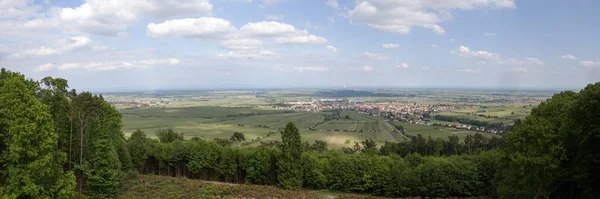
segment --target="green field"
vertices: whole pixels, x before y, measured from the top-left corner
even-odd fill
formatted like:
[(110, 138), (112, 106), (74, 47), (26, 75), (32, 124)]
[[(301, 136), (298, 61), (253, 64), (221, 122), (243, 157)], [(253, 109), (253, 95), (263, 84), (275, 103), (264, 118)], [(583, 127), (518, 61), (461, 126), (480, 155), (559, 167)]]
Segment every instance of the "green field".
[(380, 142), (387, 141), (402, 141), (401, 136), (380, 117), (371, 116), (352, 111), (341, 112), (341, 116), (349, 115), (350, 119), (339, 119), (324, 121), (325, 115), (332, 113), (323, 112), (296, 112), (290, 113), (279, 110), (270, 109), (219, 107), (182, 107), (146, 108), (132, 108), (122, 109), (124, 126), (123, 131), (127, 135), (138, 129), (145, 131), (150, 137), (154, 137), (154, 133), (162, 128), (172, 128), (179, 133), (184, 133), (185, 138), (199, 137), (207, 139), (220, 138), (229, 138), (235, 131), (244, 133), (248, 142), (258, 144), (262, 141), (279, 140), (281, 136), (277, 133), (267, 137), (268, 133), (284, 127), (287, 122), (292, 121), (297, 125), (304, 140), (311, 142), (315, 140), (323, 140), (328, 142), (331, 147), (351, 146), (355, 142), (359, 142), (365, 139), (373, 139)]
[[(478, 132), (468, 130), (451, 128), (448, 127), (430, 126), (416, 124), (412, 124), (404, 122), (395, 121), (391, 123), (395, 124), (400, 125), (404, 127), (406, 135), (411, 135), (415, 136), (419, 134), (425, 137), (431, 136), (433, 139), (437, 138), (448, 139), (448, 136), (454, 135), (458, 136), (461, 140), (465, 138), (468, 134), (473, 135)], [(492, 137), (493, 135), (483, 132), (478, 133), (486, 137)]]
[[(275, 109), (275, 105), (287, 102), (308, 101), (324, 98), (320, 93), (329, 91), (317, 89), (299, 89), (297, 90), (259, 90), (255, 91), (241, 90), (178, 92), (138, 92), (105, 94), (106, 99), (121, 101), (144, 101), (161, 102), (150, 107), (135, 107), (128, 105), (115, 105), (123, 114), (124, 134), (128, 135), (137, 129), (144, 130), (149, 137), (155, 137), (154, 132), (164, 128), (173, 128), (176, 132), (183, 133), (186, 138), (199, 137), (209, 140), (216, 138), (228, 138), (235, 132), (245, 133), (246, 145), (255, 146), (262, 142), (281, 139), (277, 129), (283, 128), (287, 122), (293, 121), (299, 129), (304, 141), (325, 140), (332, 147), (350, 146), (357, 142), (370, 138), (379, 142), (390, 141), (404, 141), (403, 136), (382, 117), (363, 114), (356, 111), (343, 111), (333, 118), (332, 112), (323, 112), (285, 111), (281, 109)], [(478, 108), (447, 110), (435, 114), (465, 118), (475, 120), (512, 125), (515, 119), (524, 119), (536, 104), (531, 104), (526, 100), (546, 99), (552, 92), (517, 92), (408, 89), (377, 89), (372, 91), (374, 95), (339, 97), (350, 100), (361, 100), (373, 102), (384, 102), (397, 103), (471, 105)], [(462, 138), (476, 132), (467, 130), (444, 127), (425, 126), (402, 123), (408, 136), (419, 134), (446, 139), (450, 135), (456, 135)], [(432, 119), (431, 122), (447, 125), (459, 123)], [(509, 100), (527, 98), (521, 103)], [(378, 94), (388, 94), (391, 96), (375, 96)], [(417, 121), (418, 117), (408, 116)]]
[[(480, 121), (484, 121), (492, 123), (503, 123), (508, 125), (512, 125), (516, 119), (522, 119), (529, 115), (533, 107), (528, 105), (518, 104), (513, 104), (509, 105), (503, 105), (487, 106), (480, 108), (467, 109), (463, 109), (448, 111), (440, 112), (437, 114), (447, 116), (452, 116), (471, 119)], [(431, 121), (443, 124), (449, 124), (448, 122), (438, 121)]]
[[(341, 111), (338, 118), (325, 121), (326, 117), (333, 113), (325, 112), (285, 112), (281, 110), (266, 108), (234, 107), (218, 107), (202, 106), (200, 107), (154, 107), (130, 108), (122, 109), (124, 126), (123, 131), (127, 136), (137, 129), (145, 131), (148, 136), (153, 137), (155, 132), (163, 128), (171, 128), (179, 133), (183, 133), (185, 138), (199, 137), (210, 140), (217, 138), (229, 138), (235, 131), (244, 133), (249, 146), (256, 146), (263, 142), (275, 140), (280, 140), (280, 135), (277, 130), (284, 127), (287, 122), (292, 121), (297, 125), (304, 140), (311, 142), (315, 140), (323, 140), (328, 142), (331, 148), (337, 148), (345, 146), (350, 147), (355, 143), (369, 138), (379, 142), (390, 141), (404, 141), (403, 137), (390, 125), (386, 122), (383, 117), (371, 116), (354, 111)], [(400, 124), (404, 126), (407, 135), (414, 135), (421, 134), (425, 136), (440, 137), (446, 140), (449, 135), (457, 135), (462, 139), (468, 134), (474, 134), (473, 131), (462, 130), (450, 128), (416, 125), (405, 123)], [(275, 132), (268, 136), (269, 132)]]

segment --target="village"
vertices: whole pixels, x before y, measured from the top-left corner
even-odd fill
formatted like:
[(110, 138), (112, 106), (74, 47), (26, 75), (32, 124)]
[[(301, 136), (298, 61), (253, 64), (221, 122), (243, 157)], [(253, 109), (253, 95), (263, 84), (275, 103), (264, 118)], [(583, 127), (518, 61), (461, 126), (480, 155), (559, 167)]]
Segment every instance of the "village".
[(301, 111), (316, 112), (330, 110), (355, 111), (373, 116), (381, 116), (390, 121), (400, 121), (415, 124), (429, 126), (443, 126), (453, 128), (496, 134), (502, 132), (498, 129), (488, 128), (482, 126), (478, 126), (458, 123), (452, 124), (443, 124), (431, 121), (431, 119), (425, 116), (435, 115), (437, 112), (462, 109), (472, 109), (478, 107), (474, 105), (446, 105), (430, 104), (408, 103), (384, 102), (370, 102), (362, 100), (351, 100), (331, 98), (316, 99), (318, 100), (307, 101), (289, 102), (284, 106), (277, 106), (277, 108), (286, 110)]

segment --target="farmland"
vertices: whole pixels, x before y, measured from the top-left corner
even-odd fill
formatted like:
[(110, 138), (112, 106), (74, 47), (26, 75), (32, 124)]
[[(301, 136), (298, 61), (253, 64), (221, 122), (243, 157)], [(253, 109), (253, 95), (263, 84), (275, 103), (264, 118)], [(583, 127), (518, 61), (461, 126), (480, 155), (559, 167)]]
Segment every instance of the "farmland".
[[(380, 143), (387, 141), (404, 141), (405, 139), (392, 125), (403, 125), (406, 135), (422, 135), (445, 139), (454, 134), (461, 139), (475, 131), (450, 127), (462, 123), (454, 121), (439, 120), (434, 117), (422, 119), (421, 115), (433, 111), (435, 115), (486, 122), (493, 124), (512, 125), (515, 119), (521, 119), (528, 115), (533, 107), (551, 93), (545, 92), (501, 92), (434, 90), (403, 90), (385, 89), (381, 90), (331, 91), (305, 89), (301, 90), (217, 91), (111, 93), (105, 95), (108, 100), (114, 102), (123, 115), (123, 131), (126, 136), (138, 129), (143, 130), (152, 138), (158, 129), (171, 128), (188, 139), (198, 137), (209, 140), (216, 138), (228, 138), (235, 132), (244, 132), (247, 146), (255, 146), (261, 143), (280, 139), (279, 129), (290, 121), (296, 122), (304, 141), (324, 140), (329, 143), (330, 148), (349, 146), (366, 139), (372, 139)], [(337, 112), (325, 111), (340, 106), (334, 102), (327, 102), (323, 105), (305, 105), (309, 103), (323, 99), (355, 101), (373, 103), (374, 109), (350, 109)], [(387, 109), (387, 104), (405, 108), (393, 109), (403, 113), (395, 119), (382, 109)], [(422, 125), (420, 121), (440, 124), (445, 126)], [(295, 103), (305, 104), (303, 106), (289, 106)], [(485, 131), (484, 136), (491, 137)]]

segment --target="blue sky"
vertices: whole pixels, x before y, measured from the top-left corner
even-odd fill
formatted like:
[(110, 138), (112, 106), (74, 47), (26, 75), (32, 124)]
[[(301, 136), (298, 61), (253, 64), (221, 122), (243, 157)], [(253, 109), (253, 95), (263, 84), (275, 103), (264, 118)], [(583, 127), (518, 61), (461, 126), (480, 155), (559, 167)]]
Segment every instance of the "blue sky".
[(600, 2), (589, 0), (560, 1), (556, 0), (459, 0), (455, 1), (437, 0), (187, 0), (134, 0), (122, 1), (100, 0), (33, 1), (21, 0), (4, 0), (0, 8), (0, 66), (21, 72), (34, 79), (50, 76), (66, 78), (74, 88), (104, 91), (142, 89), (270, 88), (397, 87), (507, 88), (516, 89), (547, 88), (580, 88), (589, 83), (600, 81), (600, 38)]

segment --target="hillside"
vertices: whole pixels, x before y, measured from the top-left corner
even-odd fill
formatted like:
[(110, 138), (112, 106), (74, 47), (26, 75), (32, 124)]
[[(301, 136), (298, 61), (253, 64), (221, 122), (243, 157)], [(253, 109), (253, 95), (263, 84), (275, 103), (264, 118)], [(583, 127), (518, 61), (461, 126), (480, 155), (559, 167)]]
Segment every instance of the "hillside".
[(140, 175), (135, 179), (131, 179), (126, 182), (121, 189), (117, 198), (128, 199), (134, 199), (159, 198), (163, 199), (176, 198), (341, 198), (385, 198), (364, 195), (350, 194), (345, 194), (327, 191), (305, 190), (292, 191), (280, 189), (272, 186), (251, 185), (226, 183), (210, 181), (206, 181), (183, 178), (149, 175)]

